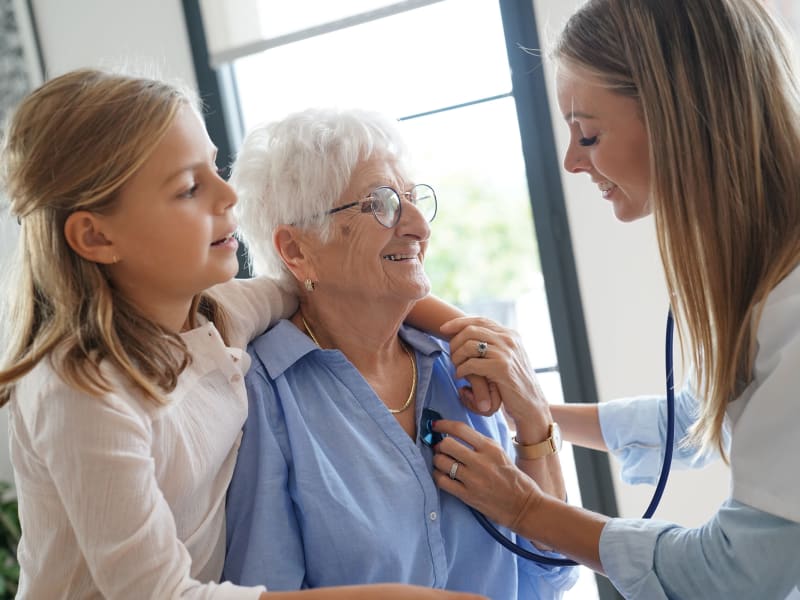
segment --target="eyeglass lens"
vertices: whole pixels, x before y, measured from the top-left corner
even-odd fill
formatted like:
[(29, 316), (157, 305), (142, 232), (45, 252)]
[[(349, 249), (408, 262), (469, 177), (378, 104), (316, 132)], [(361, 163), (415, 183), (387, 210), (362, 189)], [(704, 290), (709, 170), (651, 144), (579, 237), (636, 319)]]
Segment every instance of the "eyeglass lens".
[[(372, 193), (372, 209), (375, 216), (380, 223), (387, 227), (393, 227), (396, 223), (399, 215), (400, 199), (396, 191), (388, 187), (379, 187)], [(409, 200), (420, 212), (427, 221), (432, 221), (436, 214), (436, 199), (434, 191), (429, 185), (419, 184), (412, 188), (409, 194)]]

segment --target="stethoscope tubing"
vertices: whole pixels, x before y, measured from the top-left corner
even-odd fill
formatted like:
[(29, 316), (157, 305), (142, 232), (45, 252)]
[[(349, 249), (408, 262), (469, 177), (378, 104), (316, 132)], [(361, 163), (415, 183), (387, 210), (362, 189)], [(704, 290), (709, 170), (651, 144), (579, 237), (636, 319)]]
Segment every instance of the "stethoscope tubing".
[[(657, 508), (663, 494), (670, 471), (673, 453), (675, 418), (673, 347), (674, 319), (670, 308), (667, 318), (665, 342), (666, 393), (667, 405), (667, 420), (666, 441), (662, 466), (659, 478), (651, 500), (643, 515), (642, 519), (650, 519)], [(503, 535), (496, 528), (482, 513), (470, 507), (470, 509), (476, 519), (481, 525), (496, 541), (515, 554), (525, 559), (549, 566), (575, 566), (579, 564), (572, 560), (548, 557), (525, 549)]]

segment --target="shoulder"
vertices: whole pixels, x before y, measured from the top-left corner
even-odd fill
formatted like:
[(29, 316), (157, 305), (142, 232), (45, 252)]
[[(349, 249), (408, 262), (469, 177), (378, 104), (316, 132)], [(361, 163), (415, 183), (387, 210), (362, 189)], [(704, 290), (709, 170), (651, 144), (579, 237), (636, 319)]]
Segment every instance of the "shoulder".
[(242, 348), (252, 339), (280, 319), (290, 316), (297, 308), (297, 297), (278, 285), (275, 280), (267, 277), (256, 277), (248, 279), (234, 279), (215, 286), (208, 290), (209, 294), (222, 304), (230, 318), (231, 339), (233, 344)]
[(304, 357), (317, 349), (316, 345), (290, 321), (286, 319), (281, 319), (270, 329), (258, 336), (248, 345), (247, 350), (252, 360), (252, 365), (248, 377), (254, 376), (267, 378), (272, 380), (276, 379), (292, 368), (299, 367)]
[(759, 346), (759, 352), (769, 353), (782, 346), (786, 345), (800, 336), (800, 267), (797, 267), (782, 281), (772, 290), (766, 299), (758, 326), (757, 335)]

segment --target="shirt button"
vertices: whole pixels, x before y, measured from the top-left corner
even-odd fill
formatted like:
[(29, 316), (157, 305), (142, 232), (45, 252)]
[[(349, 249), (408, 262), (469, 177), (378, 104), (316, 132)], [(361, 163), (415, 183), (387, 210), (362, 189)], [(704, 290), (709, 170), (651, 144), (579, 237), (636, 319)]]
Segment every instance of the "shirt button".
[(232, 361), (234, 362), (238, 362), (239, 358), (237, 356), (233, 355), (231, 355)]
[(433, 511), (431, 513), (430, 511), (429, 517), (431, 521), (436, 521), (438, 517), (437, 512)]

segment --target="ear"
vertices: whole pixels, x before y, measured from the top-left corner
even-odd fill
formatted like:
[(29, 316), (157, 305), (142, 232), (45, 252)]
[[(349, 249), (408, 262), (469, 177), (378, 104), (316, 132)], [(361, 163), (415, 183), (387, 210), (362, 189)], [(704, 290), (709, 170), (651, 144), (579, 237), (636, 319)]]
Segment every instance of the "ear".
[(316, 271), (308, 251), (308, 237), (299, 229), (289, 225), (279, 225), (273, 234), (273, 244), (284, 263), (294, 276), (297, 281), (301, 283), (308, 278), (317, 282)]
[(76, 211), (68, 216), (64, 225), (64, 232), (67, 243), (79, 256), (92, 262), (103, 264), (112, 264), (118, 262), (119, 258), (115, 253), (115, 248), (113, 244), (104, 234), (102, 220), (95, 214), (88, 211)]

